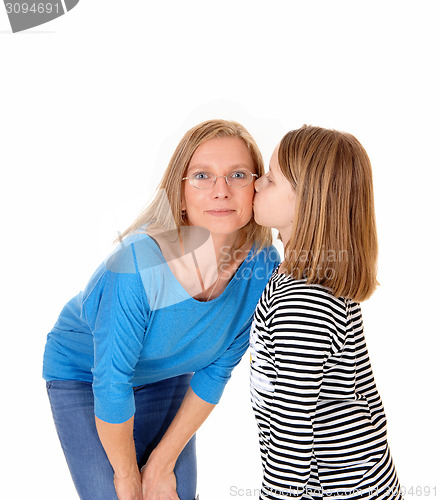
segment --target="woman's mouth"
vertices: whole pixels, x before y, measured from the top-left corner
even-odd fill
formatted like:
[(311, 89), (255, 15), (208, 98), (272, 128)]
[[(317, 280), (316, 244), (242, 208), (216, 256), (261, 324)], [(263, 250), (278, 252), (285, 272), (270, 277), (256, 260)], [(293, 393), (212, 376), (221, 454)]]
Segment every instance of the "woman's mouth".
[(228, 216), (236, 212), (234, 211), (236, 210), (226, 209), (212, 209), (214, 210), (210, 210), (206, 211), (207, 214), (216, 217), (223, 217)]

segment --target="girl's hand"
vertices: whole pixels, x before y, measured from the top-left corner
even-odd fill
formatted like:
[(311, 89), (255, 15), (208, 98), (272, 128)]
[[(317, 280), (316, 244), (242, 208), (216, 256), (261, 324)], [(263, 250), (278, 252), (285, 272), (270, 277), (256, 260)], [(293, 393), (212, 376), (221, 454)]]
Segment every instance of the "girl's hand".
[(139, 472), (133, 475), (124, 477), (118, 477), (115, 473), (114, 479), (115, 489), (119, 500), (142, 500), (142, 490), (141, 477)]
[(156, 462), (151, 455), (146, 464), (141, 470), (142, 490), (143, 500), (179, 500), (176, 490), (176, 478), (173, 469), (165, 466)]

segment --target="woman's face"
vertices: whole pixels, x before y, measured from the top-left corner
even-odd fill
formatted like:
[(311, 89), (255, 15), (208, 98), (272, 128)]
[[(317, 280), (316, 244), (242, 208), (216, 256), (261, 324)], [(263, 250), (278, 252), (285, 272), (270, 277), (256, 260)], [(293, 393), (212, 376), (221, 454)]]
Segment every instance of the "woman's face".
[[(248, 223), (252, 217), (252, 204), (254, 193), (254, 181), (244, 187), (229, 186), (224, 177), (218, 177), (213, 187), (206, 189), (199, 189), (192, 186), (188, 179), (184, 181), (182, 208), (186, 210), (189, 224), (206, 228), (213, 234), (231, 234), (237, 231)], [(222, 137), (208, 140), (200, 145), (194, 153), (188, 167), (185, 177), (188, 177), (195, 173), (211, 173), (217, 176), (225, 176), (238, 169), (244, 169), (256, 174), (255, 166), (247, 146), (242, 139), (234, 137)]]
[(292, 221), (294, 214), (294, 208), (296, 196), (293, 187), (282, 173), (279, 166), (278, 157), (279, 144), (272, 154), (270, 162), (269, 172), (260, 178), (255, 182), (254, 215), (255, 221), (260, 225), (267, 227), (278, 229), (284, 244), (290, 239), (292, 228)]

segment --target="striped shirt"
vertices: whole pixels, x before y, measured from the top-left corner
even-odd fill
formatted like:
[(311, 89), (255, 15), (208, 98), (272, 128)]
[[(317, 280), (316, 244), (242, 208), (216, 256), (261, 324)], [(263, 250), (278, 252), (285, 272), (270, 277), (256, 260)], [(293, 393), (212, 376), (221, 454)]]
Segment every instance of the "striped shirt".
[(306, 284), (306, 279), (296, 280), (275, 271), (265, 289), (256, 309), (251, 330), (251, 400), (258, 427), (263, 469), (263, 481), (260, 498), (273, 500), (297, 497), (307, 499), (351, 499), (370, 498), (376, 500), (391, 498), (401, 499), (400, 487), (388, 446), (386, 432), (386, 419), (382, 402), (376, 388), (364, 336), (360, 305), (350, 299), (336, 298), (324, 286)]

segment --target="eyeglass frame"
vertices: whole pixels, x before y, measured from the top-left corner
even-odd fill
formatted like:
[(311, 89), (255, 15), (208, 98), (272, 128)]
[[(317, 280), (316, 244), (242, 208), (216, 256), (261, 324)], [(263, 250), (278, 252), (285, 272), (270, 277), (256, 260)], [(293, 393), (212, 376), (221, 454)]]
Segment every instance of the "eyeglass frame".
[[(190, 180), (190, 177), (186, 177), (182, 178), (182, 182), (184, 180), (189, 180), (191, 186), (197, 189), (212, 189), (215, 185), (217, 178), (221, 177), (225, 178), (225, 181), (228, 186), (233, 187), (238, 187), (243, 188), (248, 186), (255, 180), (253, 179), (254, 175), (257, 179), (260, 175), (253, 173), (246, 169), (241, 169), (241, 171), (245, 171), (251, 174), (252, 177), (250, 182), (247, 184), (243, 186), (237, 186), (231, 185), (228, 181), (227, 175), (219, 176), (214, 176), (214, 181), (211, 187), (201, 188), (203, 187), (197, 187), (192, 184)], [(235, 171), (231, 172), (232, 173)], [(194, 175), (196, 174), (191, 174)]]

